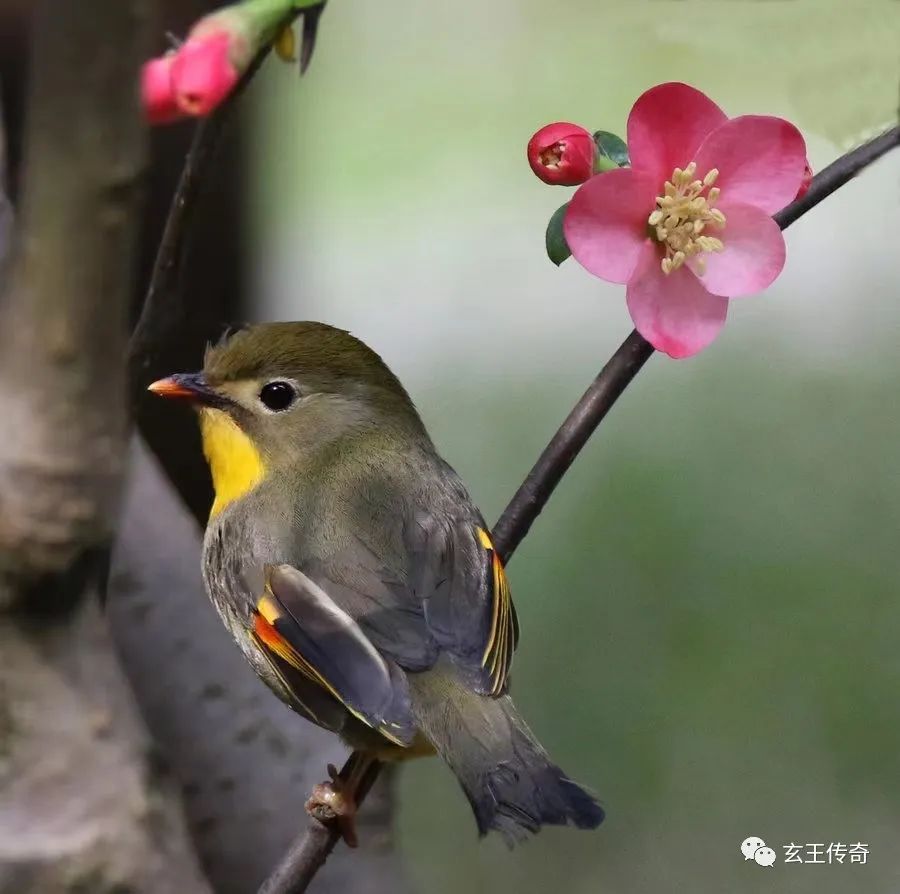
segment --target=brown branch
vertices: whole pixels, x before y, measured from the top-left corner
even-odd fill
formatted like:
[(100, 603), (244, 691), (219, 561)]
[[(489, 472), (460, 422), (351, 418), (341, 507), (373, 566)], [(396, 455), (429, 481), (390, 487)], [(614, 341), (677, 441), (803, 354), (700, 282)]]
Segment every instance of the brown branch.
[(505, 561), (509, 560), (546, 504), (565, 473), (620, 395), (654, 352), (653, 348), (637, 331), (633, 331), (616, 351), (577, 403), (553, 437), (515, 494), (494, 527), (492, 535), (498, 551)]
[[(270, 53), (273, 45), (268, 44), (260, 50), (232, 93), (214, 113), (197, 124), (191, 146), (171, 204), (140, 316), (131, 337), (128, 352), (129, 391), (133, 404), (146, 388), (146, 371), (153, 363), (156, 355), (183, 322), (190, 308), (180, 292), (181, 276), (189, 246), (189, 234), (204, 189), (211, 171), (214, 157), (227, 123), (238, 100)], [(285, 21), (285, 26), (293, 21), (299, 13), (293, 12)]]
[(841, 156), (825, 168), (814, 177), (806, 194), (773, 216), (776, 221), (783, 230), (892, 149), (900, 146), (900, 126), (894, 126), (877, 137)]
[[(340, 838), (335, 824), (310, 820), (306, 832), (295, 841), (259, 890), (258, 894), (286, 894), (305, 891), (318, 872), (324, 865)], [(372, 763), (357, 789), (356, 795), (358, 803), (362, 802), (377, 779), (382, 766), (378, 761)], [(352, 764), (358, 757), (355, 751), (348, 759), (341, 771), (342, 775), (348, 775)]]
[[(508, 561), (544, 507), (565, 473), (618, 398), (655, 350), (637, 331), (633, 331), (617, 350), (564, 421), (504, 511), (493, 530), (493, 537), (499, 553)], [(265, 884), (259, 889), (259, 894), (303, 894), (340, 839), (336, 826), (310, 819), (303, 834), (285, 855)], [(784, 229), (891, 149), (900, 145), (900, 128), (895, 127), (874, 140), (842, 156), (814, 178), (807, 194), (775, 215), (775, 220)], [(351, 755), (341, 772), (346, 775), (355, 756)]]

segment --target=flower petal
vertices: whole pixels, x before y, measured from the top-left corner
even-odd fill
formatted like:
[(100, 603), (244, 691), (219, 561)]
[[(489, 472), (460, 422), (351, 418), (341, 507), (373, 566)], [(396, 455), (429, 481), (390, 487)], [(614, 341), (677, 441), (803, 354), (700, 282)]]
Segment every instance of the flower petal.
[(627, 126), (627, 142), (632, 168), (653, 175), (659, 188), (671, 175), (675, 167), (685, 168), (694, 157), (700, 145), (709, 134), (728, 120), (726, 114), (701, 91), (682, 83), (672, 82), (653, 87), (639, 97), (630, 111)]
[(804, 139), (796, 127), (784, 119), (766, 116), (742, 116), (730, 120), (714, 131), (705, 139), (696, 156), (698, 179), (714, 167), (720, 172), (715, 184), (721, 191), (722, 200), (756, 206), (771, 215), (782, 209), (794, 199), (803, 181), (806, 164), (806, 148)]
[(231, 36), (225, 31), (217, 31), (190, 38), (179, 49), (172, 64), (171, 73), (173, 91), (179, 108), (187, 115), (206, 116), (221, 104), (237, 84), (240, 76), (231, 59)]
[[(724, 250), (719, 253), (705, 253), (706, 269), (700, 280), (704, 287), (715, 295), (737, 297), (756, 293), (766, 288), (777, 278), (784, 266), (786, 250), (783, 234), (775, 221), (765, 212), (753, 206), (728, 202), (719, 206), (727, 218), (725, 229), (718, 234), (724, 243)], [(692, 258), (691, 267), (697, 263)]]
[(184, 116), (176, 102), (172, 86), (171, 72), (174, 55), (170, 53), (159, 57), (151, 59), (144, 64), (141, 70), (141, 100), (144, 113), (149, 124), (169, 123)]
[(635, 276), (628, 284), (626, 295), (628, 310), (637, 329), (655, 348), (678, 360), (695, 354), (710, 344), (722, 328), (726, 319), (728, 299), (707, 292), (690, 268), (682, 267), (667, 275), (660, 269), (660, 254), (654, 245), (648, 242), (643, 252)]
[(626, 283), (633, 273), (646, 239), (647, 218), (655, 207), (657, 184), (648, 176), (629, 169), (618, 169), (594, 176), (580, 187), (572, 197), (563, 223), (565, 237), (575, 259), (592, 274), (608, 281), (619, 283)]

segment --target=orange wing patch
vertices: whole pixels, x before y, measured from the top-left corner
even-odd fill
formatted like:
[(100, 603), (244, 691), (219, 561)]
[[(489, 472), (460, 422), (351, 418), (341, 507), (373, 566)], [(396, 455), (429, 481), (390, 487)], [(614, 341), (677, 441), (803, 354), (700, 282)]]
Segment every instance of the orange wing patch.
[(279, 616), (267, 597), (263, 597), (259, 602), (253, 617), (253, 631), (259, 643), (297, 670), (324, 688), (336, 698), (340, 699), (333, 688), (300, 654), (276, 629), (273, 625)]
[(477, 528), (476, 533), (480, 543), (490, 554), (491, 565), (493, 574), (492, 589), (492, 617), (491, 628), (482, 658), (482, 667), (489, 668), (492, 683), (491, 694), (496, 696), (502, 693), (505, 688), (518, 636), (518, 626), (507, 577), (502, 562), (497, 554), (489, 535), (482, 528)]
[[(328, 680), (320, 674), (274, 626), (277, 621), (284, 616), (282, 611), (271, 596), (267, 594), (260, 598), (253, 613), (253, 636), (261, 647), (268, 650), (328, 692), (346, 708), (355, 717), (370, 727), (369, 721), (347, 703)], [(401, 747), (407, 746), (383, 726), (379, 726), (378, 731), (393, 743)]]
[(280, 681), (285, 690), (293, 695), (302, 706), (304, 711), (317, 723), (321, 724), (315, 712), (301, 699), (280, 668), (267, 653), (277, 656), (293, 667), (299, 669), (299, 655), (276, 630), (267, 619), (257, 612), (254, 612), (251, 637), (262, 654), (267, 656), (270, 668)]
[(300, 669), (301, 660), (299, 655), (262, 614), (256, 613), (253, 618), (253, 631), (261, 644), (295, 668)]

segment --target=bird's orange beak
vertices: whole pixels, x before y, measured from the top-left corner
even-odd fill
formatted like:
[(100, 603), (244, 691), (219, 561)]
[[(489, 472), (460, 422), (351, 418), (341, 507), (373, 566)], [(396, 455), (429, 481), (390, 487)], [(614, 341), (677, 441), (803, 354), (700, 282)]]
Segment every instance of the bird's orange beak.
[(156, 381), (147, 387), (149, 391), (164, 398), (185, 400), (194, 403), (210, 406), (216, 406), (225, 402), (221, 395), (209, 386), (201, 373), (192, 373), (188, 374), (175, 374)]

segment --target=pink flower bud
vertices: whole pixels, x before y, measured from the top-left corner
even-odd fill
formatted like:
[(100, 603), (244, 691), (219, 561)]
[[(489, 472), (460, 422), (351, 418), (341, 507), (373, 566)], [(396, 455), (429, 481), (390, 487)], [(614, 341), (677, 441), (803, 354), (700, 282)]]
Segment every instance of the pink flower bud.
[(151, 60), (144, 64), (141, 73), (141, 100), (146, 120), (151, 124), (167, 124), (184, 116), (176, 102), (173, 90), (171, 73), (174, 55), (168, 54)]
[(530, 166), (539, 179), (548, 184), (569, 186), (583, 183), (592, 176), (596, 148), (593, 138), (589, 132), (580, 126), (569, 123), (560, 122), (545, 126), (535, 133), (528, 144), (527, 155)]
[(803, 176), (800, 186), (794, 200), (798, 200), (804, 196), (808, 192), (813, 176), (813, 172), (808, 160), (807, 159)]
[(219, 106), (231, 92), (241, 76), (231, 57), (231, 36), (227, 31), (218, 30), (205, 33), (200, 36), (191, 36), (177, 52), (171, 67), (172, 85), (175, 101), (183, 113), (196, 116), (206, 116)]

